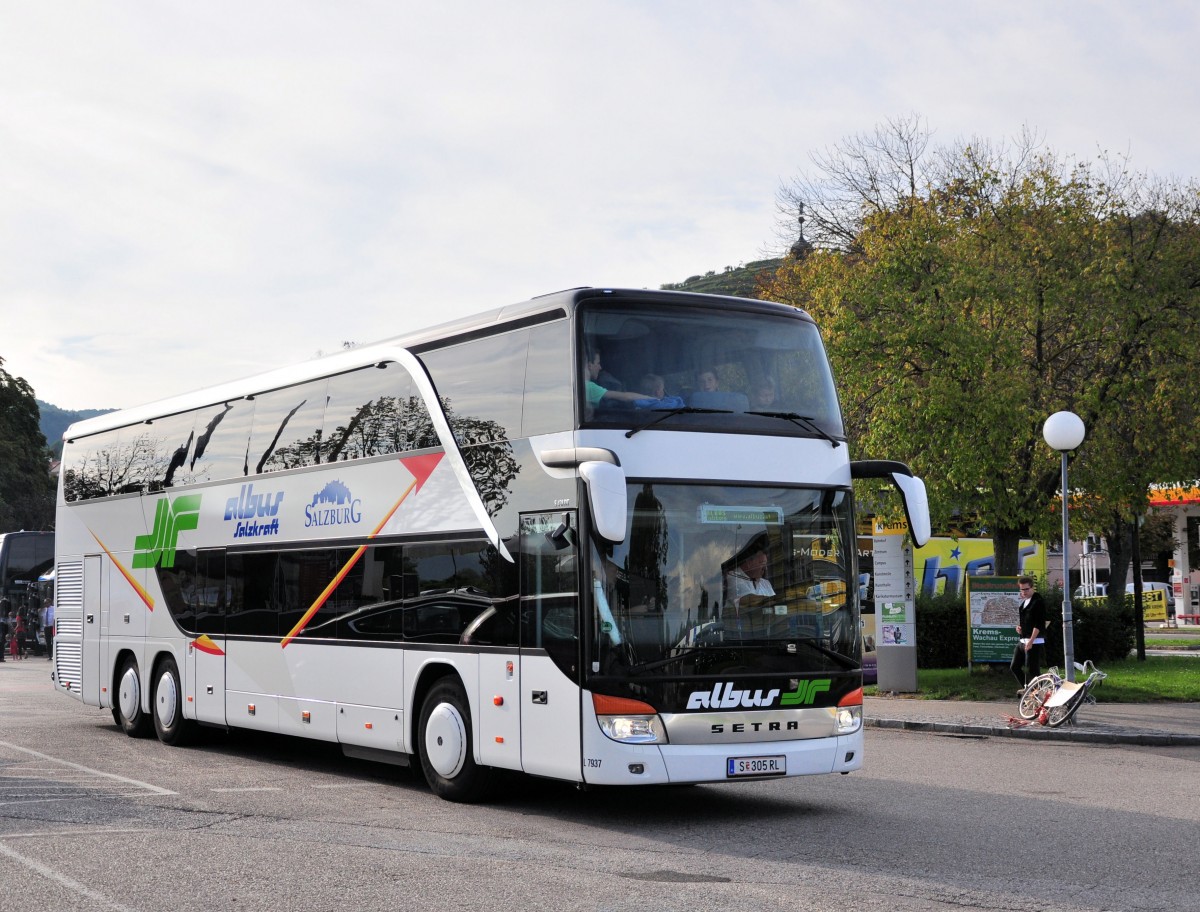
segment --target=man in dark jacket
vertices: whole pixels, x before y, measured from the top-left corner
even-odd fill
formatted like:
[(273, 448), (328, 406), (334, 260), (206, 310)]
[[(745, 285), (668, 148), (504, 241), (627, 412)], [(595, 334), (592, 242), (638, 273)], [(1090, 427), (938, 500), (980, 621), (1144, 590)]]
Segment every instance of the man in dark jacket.
[(1033, 578), (1021, 575), (1018, 579), (1021, 600), (1019, 612), (1019, 622), (1016, 629), (1020, 638), (1015, 650), (1010, 669), (1023, 690), (1030, 681), (1041, 673), (1044, 649), (1044, 634), (1046, 627), (1046, 609), (1041, 595), (1035, 590)]

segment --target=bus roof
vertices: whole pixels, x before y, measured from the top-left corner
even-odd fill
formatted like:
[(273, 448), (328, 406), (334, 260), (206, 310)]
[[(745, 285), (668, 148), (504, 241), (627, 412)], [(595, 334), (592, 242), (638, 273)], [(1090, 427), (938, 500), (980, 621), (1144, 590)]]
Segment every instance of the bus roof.
[(566, 316), (582, 301), (607, 298), (671, 305), (705, 304), (770, 313), (784, 313), (810, 319), (804, 312), (787, 305), (737, 297), (659, 290), (577, 287), (536, 297), (532, 299), (299, 363), (285, 366), (122, 410), (107, 413), (72, 424), (63, 434), (63, 440), (69, 440), (168, 416), (192, 409), (241, 398), (364, 367), (390, 359), (389, 352), (401, 348), (418, 351), (435, 343), (552, 315), (556, 309)]

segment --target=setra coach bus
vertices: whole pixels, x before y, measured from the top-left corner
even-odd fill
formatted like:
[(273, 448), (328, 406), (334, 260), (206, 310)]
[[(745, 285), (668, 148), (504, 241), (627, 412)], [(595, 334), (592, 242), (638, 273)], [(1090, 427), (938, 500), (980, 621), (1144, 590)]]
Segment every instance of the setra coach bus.
[(897, 461), (850, 461), (831, 371), (814, 321), (793, 307), (751, 300), (671, 292), (584, 288), (565, 291), (406, 336), (77, 423), (66, 432), (57, 509), (55, 688), (107, 710), (126, 733), (181, 745), (199, 725), (247, 728), (336, 742), (351, 756), (419, 766), (434, 793), (451, 800), (479, 800), (499, 768), (595, 786), (711, 782), (852, 771), (863, 763), (862, 658), (852, 479), (880, 476), (896, 483), (918, 544), (930, 534), (924, 485)]

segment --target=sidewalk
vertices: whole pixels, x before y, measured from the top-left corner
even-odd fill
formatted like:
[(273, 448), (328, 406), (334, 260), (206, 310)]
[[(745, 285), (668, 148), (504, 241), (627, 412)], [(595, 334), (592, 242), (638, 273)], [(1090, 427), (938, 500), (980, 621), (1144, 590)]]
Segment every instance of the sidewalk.
[(1010, 703), (993, 703), (921, 699), (899, 696), (870, 696), (865, 698), (864, 711), (866, 727), (953, 734), (1013, 737), (1030, 739), (1118, 744), (1173, 746), (1200, 746), (1200, 703), (1105, 704), (1101, 703), (1080, 707), (1073, 722), (1054, 729), (1034, 723), (1009, 729), (1008, 718), (1018, 715), (1016, 698)]

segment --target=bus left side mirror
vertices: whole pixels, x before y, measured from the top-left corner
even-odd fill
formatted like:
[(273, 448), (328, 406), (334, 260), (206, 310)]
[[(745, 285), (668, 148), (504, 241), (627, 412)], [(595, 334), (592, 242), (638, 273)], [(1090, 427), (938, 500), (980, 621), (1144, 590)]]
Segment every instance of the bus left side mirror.
[(622, 542), (625, 538), (627, 522), (627, 490), (625, 474), (622, 468), (609, 462), (587, 461), (579, 464), (578, 471), (586, 483), (590, 509), (596, 531), (604, 539), (614, 544)]
[(906, 515), (910, 534), (916, 547), (924, 546), (931, 537), (931, 522), (927, 492), (924, 482), (918, 477), (914, 476), (908, 466), (900, 462), (888, 460), (863, 460), (850, 462), (851, 478), (885, 478), (890, 480), (900, 492)]

